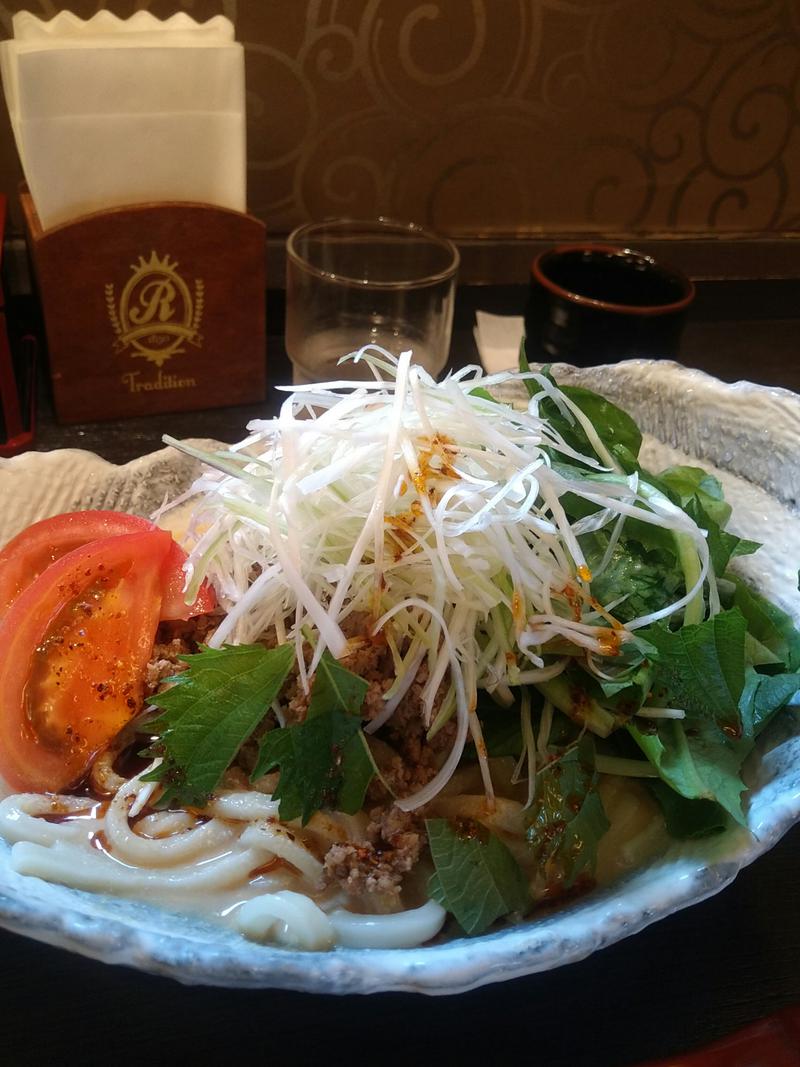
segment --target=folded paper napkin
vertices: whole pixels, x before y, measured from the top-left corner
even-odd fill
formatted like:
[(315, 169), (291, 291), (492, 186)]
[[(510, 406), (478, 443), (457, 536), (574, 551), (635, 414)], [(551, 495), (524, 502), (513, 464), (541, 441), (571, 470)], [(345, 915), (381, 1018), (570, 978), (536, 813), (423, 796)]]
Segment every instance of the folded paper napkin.
[(46, 22), (25, 11), (13, 17), (14, 39), (0, 43), (0, 72), (22, 167), (44, 229), (95, 210), (154, 201), (196, 201), (243, 211), (246, 207), (244, 54), (229, 20), (219, 15), (200, 25), (183, 12), (162, 22), (143, 9), (125, 21), (103, 9), (85, 22), (67, 11)]
[(522, 316), (503, 316), (476, 310), (476, 324), (474, 328), (474, 336), (483, 366), (488, 373), (518, 368), (519, 350), (524, 331), (524, 320)]

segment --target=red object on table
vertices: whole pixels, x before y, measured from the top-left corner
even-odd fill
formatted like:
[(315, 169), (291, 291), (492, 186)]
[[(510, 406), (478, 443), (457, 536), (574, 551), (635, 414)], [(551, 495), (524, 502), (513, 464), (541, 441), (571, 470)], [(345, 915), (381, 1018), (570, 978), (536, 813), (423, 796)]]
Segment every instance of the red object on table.
[(800, 1005), (794, 1005), (697, 1051), (676, 1057), (655, 1061), (642, 1067), (800, 1067)]

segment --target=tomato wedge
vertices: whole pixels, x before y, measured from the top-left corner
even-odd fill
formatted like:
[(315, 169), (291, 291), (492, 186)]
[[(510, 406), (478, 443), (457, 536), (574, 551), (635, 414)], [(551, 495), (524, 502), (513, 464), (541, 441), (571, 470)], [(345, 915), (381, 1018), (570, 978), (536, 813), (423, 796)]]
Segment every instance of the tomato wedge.
[(19, 594), (0, 623), (0, 774), (16, 789), (55, 792), (72, 786), (82, 778), (93, 758), (141, 708), (146, 665), (150, 657), (161, 611), (163, 569), (173, 543), (170, 533), (155, 528), (98, 540), (69, 552), (51, 564)]
[[(69, 552), (90, 542), (114, 536), (156, 530), (156, 526), (148, 520), (121, 512), (97, 510), (87, 510), (54, 516), (35, 523), (13, 538), (0, 553), (0, 619), (24, 589), (49, 566)], [(186, 605), (183, 589), (185, 577), (182, 569), (187, 557), (178, 544), (172, 541), (163, 572), (162, 620), (183, 620), (214, 610), (216, 600), (213, 589), (204, 582), (193, 604)]]

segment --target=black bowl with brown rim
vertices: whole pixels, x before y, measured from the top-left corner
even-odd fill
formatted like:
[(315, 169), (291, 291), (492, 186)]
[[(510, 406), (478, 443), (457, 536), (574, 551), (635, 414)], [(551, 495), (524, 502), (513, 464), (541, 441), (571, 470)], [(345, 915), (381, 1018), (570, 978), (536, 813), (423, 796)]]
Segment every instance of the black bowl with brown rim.
[(633, 249), (604, 244), (562, 244), (540, 254), (532, 264), (529, 298), (525, 316), (527, 358), (532, 362), (565, 362), (580, 366), (614, 363), (627, 358), (676, 358), (688, 306), (696, 295), (693, 282), (681, 272)]

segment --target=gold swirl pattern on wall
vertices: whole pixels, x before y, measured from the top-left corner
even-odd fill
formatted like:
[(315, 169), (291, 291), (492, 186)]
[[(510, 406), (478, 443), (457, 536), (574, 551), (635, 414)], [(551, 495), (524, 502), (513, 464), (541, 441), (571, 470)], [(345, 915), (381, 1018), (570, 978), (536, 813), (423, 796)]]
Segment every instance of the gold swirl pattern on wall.
[[(124, 17), (142, 6), (163, 17), (181, 7), (199, 20), (221, 12), (234, 20), (247, 57), (249, 204), (276, 235), (311, 217), (384, 214), (417, 220), (457, 235), (537, 235), (596, 232), (643, 234), (776, 233), (800, 230), (800, 4), (793, 0), (541, 0), (183, 0), (72, 1), (71, 8), (86, 18), (105, 5)], [(51, 0), (0, 1), (0, 22), (7, 35), (13, 13), (24, 7), (48, 18), (57, 8)], [(13, 188), (19, 172), (6, 119), (0, 151), (4, 188)]]

